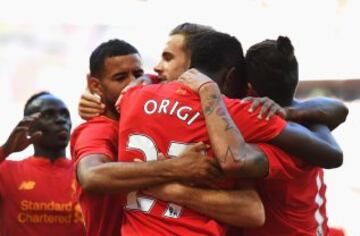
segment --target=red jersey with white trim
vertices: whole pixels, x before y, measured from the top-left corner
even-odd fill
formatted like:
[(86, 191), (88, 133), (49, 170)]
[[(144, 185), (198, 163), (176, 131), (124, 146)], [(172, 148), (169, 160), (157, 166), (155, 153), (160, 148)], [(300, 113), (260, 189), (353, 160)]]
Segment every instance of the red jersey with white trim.
[[(120, 116), (119, 141), (119, 161), (132, 161), (136, 158), (146, 161), (156, 160), (158, 153), (163, 152), (168, 158), (172, 158), (180, 154), (188, 144), (199, 142), (210, 144), (199, 96), (195, 94), (186, 86), (175, 81), (170, 83), (135, 87), (129, 90), (124, 96), (119, 106)], [(169, 202), (164, 202), (145, 195), (140, 192), (133, 192), (128, 195), (122, 230), (123, 235), (225, 235), (226, 228), (223, 224), (191, 210)], [(276, 116), (268, 122), (256, 118), (256, 113), (248, 113), (249, 104), (238, 100), (223, 98), (228, 108), (246, 141), (251, 142), (267, 141), (278, 135), (283, 129), (286, 123)], [(224, 188), (234, 188), (233, 181), (230, 180), (219, 185)]]
[(300, 161), (295, 158), (290, 156), (278, 148), (274, 147), (269, 148), (269, 145), (261, 144), (263, 150), (268, 149), (267, 153), (269, 160), (269, 175), (264, 179), (258, 181), (257, 187), (265, 208), (266, 220), (264, 227), (254, 228), (248, 228), (243, 230), (243, 236), (268, 236), (273, 235), (282, 236), (317, 236), (328, 235), (328, 231), (326, 209), (326, 200), (325, 196), (326, 186), (323, 179), (323, 169), (315, 167), (306, 166)]
[[(120, 194), (93, 194), (83, 191), (76, 177), (76, 189), (77, 197), (81, 207), (84, 217), (87, 234), (89, 236), (108, 236), (119, 235), (122, 216), (124, 197)], [(99, 116), (88, 121), (82, 124), (75, 129), (71, 136), (71, 149), (72, 159), (75, 165), (75, 167), (82, 158), (92, 154), (101, 154), (106, 156), (112, 161), (117, 161), (118, 143), (118, 122), (110, 119), (104, 116)]]
[(74, 188), (72, 174), (73, 176), (73, 169), (71, 161), (65, 158), (60, 158), (52, 162), (49, 159), (40, 157), (30, 157), (20, 161), (15, 161), (5, 160), (0, 165), (0, 235), (23, 236), (37, 236), (41, 235), (62, 236), (67, 235), (72, 236), (85, 235), (85, 231), (80, 207), (77, 203), (73, 201)]

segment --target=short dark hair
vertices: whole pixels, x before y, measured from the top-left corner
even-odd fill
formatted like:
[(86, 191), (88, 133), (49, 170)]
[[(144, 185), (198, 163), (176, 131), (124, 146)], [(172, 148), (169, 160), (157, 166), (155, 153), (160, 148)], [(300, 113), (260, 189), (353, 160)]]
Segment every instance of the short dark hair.
[(250, 47), (246, 54), (247, 79), (259, 96), (267, 96), (282, 106), (286, 106), (290, 105), (293, 99), (297, 84), (298, 84), (298, 64), (294, 52), (294, 48), (289, 38), (287, 37), (279, 36), (277, 40), (265, 40)]
[(186, 22), (181, 24), (177, 26), (172, 30), (171, 31), (169, 35), (171, 36), (176, 35), (183, 35), (184, 37), (184, 43), (183, 45), (185, 52), (189, 53), (189, 43), (193, 37), (195, 37), (202, 34), (206, 32), (212, 32), (216, 31), (212, 27), (204, 25), (194, 23), (190, 23)]
[(45, 95), (53, 95), (49, 92), (45, 91), (40, 91), (42, 92), (39, 92), (31, 96), (26, 102), (24, 108), (24, 116), (28, 116), (37, 111), (34, 111), (30, 110), (29, 107), (32, 102), (38, 98)]
[(120, 56), (132, 54), (139, 54), (138, 50), (132, 45), (127, 42), (123, 40), (115, 39), (111, 39), (110, 41), (104, 42), (97, 47), (92, 53), (90, 57), (90, 74), (93, 76), (99, 77), (103, 71), (106, 58), (118, 56)]
[(230, 81), (232, 87), (225, 90), (223, 90), (222, 85), (223, 81), (216, 81), (225, 94), (230, 97), (240, 97), (244, 96), (244, 90), (246, 82), (245, 78), (245, 61), (242, 46), (236, 37), (230, 35), (225, 33), (213, 31), (209, 31), (193, 37), (189, 42), (189, 48), (191, 55), (191, 63), (190, 67), (196, 68), (205, 73), (215, 73), (232, 68), (235, 68), (236, 78), (235, 80)]

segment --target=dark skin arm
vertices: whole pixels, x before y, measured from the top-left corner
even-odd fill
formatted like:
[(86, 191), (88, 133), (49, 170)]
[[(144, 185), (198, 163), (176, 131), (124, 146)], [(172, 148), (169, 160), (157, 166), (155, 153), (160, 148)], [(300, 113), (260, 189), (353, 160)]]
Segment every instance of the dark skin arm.
[(261, 105), (261, 109), (259, 112), (258, 118), (262, 119), (263, 118), (269, 120), (272, 116), (276, 114), (287, 120), (302, 124), (308, 127), (309, 124), (324, 124), (331, 130), (335, 129), (338, 126), (345, 121), (348, 114), (348, 109), (344, 103), (339, 100), (335, 99), (322, 97), (310, 99), (305, 101), (293, 100), (291, 106), (283, 108), (269, 98), (265, 97), (247, 97), (242, 100), (252, 102), (250, 112), (254, 111), (257, 107)]
[(332, 136), (329, 130), (326, 126), (322, 125), (316, 125), (312, 126), (312, 132), (308, 129), (298, 124), (291, 122), (289, 122), (287, 126), (279, 135), (269, 142), (270, 143), (297, 157), (302, 160), (306, 163), (315, 166), (326, 168), (335, 168), (341, 166), (343, 159), (343, 155), (342, 151)]
[[(257, 106), (262, 105), (260, 112), (258, 117), (269, 117), (280, 111), (280, 114), (287, 119), (297, 122), (303, 122), (307, 129), (294, 123), (289, 123), (288, 129), (292, 132), (299, 132), (295, 130), (297, 129), (306, 134), (307, 133), (310, 138), (314, 136), (325, 142), (336, 150), (342, 151), (332, 135), (329, 129), (331, 127), (335, 128), (336, 127), (345, 120), (348, 113), (348, 110), (344, 104), (337, 100), (325, 98), (319, 98), (313, 99), (303, 102), (293, 101), (293, 106), (288, 108), (284, 109), (268, 98), (258, 98), (250, 97), (244, 99), (252, 102), (251, 110), (255, 110)], [(301, 159), (307, 164), (324, 168), (332, 168), (340, 166), (343, 160), (341, 155), (326, 156), (322, 155), (314, 156), (314, 155)], [(308, 133), (308, 129), (312, 133)], [(293, 145), (290, 142), (289, 145)], [(286, 146), (290, 148), (292, 146)]]
[(221, 177), (221, 174), (218, 168), (215, 160), (211, 158), (207, 158), (199, 153), (205, 148), (204, 144), (200, 143), (194, 145), (177, 158), (159, 161), (145, 162), (111, 162), (108, 157), (102, 154), (95, 154), (89, 155), (81, 159), (77, 166), (77, 176), (80, 184), (85, 191), (97, 193), (105, 193), (128, 192), (145, 188), (170, 181), (177, 181), (194, 182), (200, 184), (206, 185)]
[(292, 106), (286, 109), (287, 119), (299, 123), (306, 125), (315, 123), (322, 124), (326, 125), (330, 130), (333, 130), (346, 120), (349, 111), (345, 104), (338, 100), (329, 98), (319, 97), (321, 98), (316, 98), (305, 101), (298, 101), (294, 100)]

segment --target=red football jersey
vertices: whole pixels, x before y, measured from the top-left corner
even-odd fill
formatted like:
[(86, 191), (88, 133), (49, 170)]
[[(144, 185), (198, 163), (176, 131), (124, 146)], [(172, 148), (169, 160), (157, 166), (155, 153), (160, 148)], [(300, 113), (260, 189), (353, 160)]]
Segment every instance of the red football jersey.
[[(121, 224), (123, 201), (123, 195), (119, 194), (93, 194), (83, 191), (83, 190), (76, 179), (76, 189), (77, 195), (84, 217), (87, 235), (96, 236), (101, 236), (106, 235), (110, 236), (119, 234)], [(82, 124), (75, 129), (71, 136), (71, 149), (72, 159), (76, 166), (79, 161), (84, 157), (91, 154), (101, 154), (106, 155), (111, 161), (117, 161), (118, 129), (118, 122), (103, 116), (99, 116), (88, 121)]]
[[(200, 141), (209, 144), (209, 139), (204, 118), (201, 107), (199, 96), (195, 94), (186, 86), (175, 81), (165, 84), (138, 86), (131, 89), (124, 95), (119, 108), (120, 113), (119, 146), (119, 161), (132, 161), (137, 158), (147, 161), (156, 160), (158, 152), (162, 152), (169, 158), (179, 155), (187, 145)], [(138, 192), (128, 194), (122, 229), (123, 235), (223, 235), (226, 229), (223, 225), (216, 221), (193, 211), (172, 203), (160, 201)], [(248, 113), (249, 104), (236, 100), (223, 98), (229, 110), (247, 142), (254, 142), (267, 141), (278, 135), (283, 129), (286, 123), (276, 116), (268, 122), (256, 118), (256, 113)], [(222, 184), (223, 188), (233, 188), (233, 181)]]
[(73, 181), (73, 169), (71, 161), (65, 158), (60, 158), (52, 162), (48, 159), (40, 157), (30, 157), (21, 161), (11, 161), (5, 160), (0, 165), (0, 196), (1, 200), (0, 209), (0, 235), (23, 236), (30, 236), (49, 235), (56, 236), (73, 235), (71, 236), (85, 235), (85, 231), (80, 207), (77, 203), (73, 201), (74, 188)]
[(327, 217), (325, 208), (326, 202), (325, 194), (326, 188), (323, 178), (323, 169), (315, 167), (304, 166), (301, 161), (289, 156), (284, 152), (278, 148), (274, 147), (269, 148), (267, 144), (260, 144), (263, 150), (268, 149), (267, 154), (272, 153), (269, 157), (269, 175), (264, 179), (258, 181), (257, 185), (258, 191), (264, 204), (266, 215), (266, 221), (264, 227), (243, 229), (243, 236), (268, 236), (273, 235), (282, 236), (313, 236), (328, 235)]

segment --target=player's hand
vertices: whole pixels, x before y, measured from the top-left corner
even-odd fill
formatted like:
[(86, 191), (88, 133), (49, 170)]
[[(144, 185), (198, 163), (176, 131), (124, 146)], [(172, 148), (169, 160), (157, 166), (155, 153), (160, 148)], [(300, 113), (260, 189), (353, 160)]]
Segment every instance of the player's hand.
[(116, 109), (119, 105), (124, 94), (131, 88), (138, 85), (147, 85), (152, 84), (152, 81), (149, 75), (143, 74), (145, 75), (143, 75), (132, 81), (122, 90), (115, 104)]
[(11, 133), (6, 142), (2, 147), (4, 152), (5, 156), (9, 156), (12, 153), (21, 151), (28, 147), (31, 144), (35, 142), (41, 137), (42, 133), (41, 131), (33, 132), (35, 133), (30, 133), (30, 129), (33, 124), (39, 119), (40, 115), (40, 113), (35, 113), (35, 114), (23, 118), (14, 129)]
[(88, 120), (95, 117), (100, 115), (101, 114), (105, 111), (105, 104), (102, 103), (100, 97), (96, 95), (91, 93), (87, 87), (85, 91), (83, 94), (82, 94), (78, 105), (78, 109), (79, 115), (82, 119), (87, 120)]
[(303, 118), (308, 116), (308, 112), (310, 112), (310, 115), (312, 111), (309, 110), (297, 109), (296, 109), (295, 107), (286, 107), (285, 109), (286, 115), (285, 119), (289, 121), (291, 121), (302, 124), (306, 123), (306, 118)]
[(177, 202), (177, 200), (186, 194), (186, 186), (177, 182), (170, 182), (172, 183), (163, 184), (155, 186), (145, 190), (142, 190), (142, 192), (155, 198), (163, 201), (172, 202)]
[(199, 93), (202, 87), (207, 84), (211, 83), (216, 85), (216, 84), (211, 78), (204, 74), (193, 68), (194, 69), (190, 69), (183, 73), (178, 79), (178, 81), (186, 85), (191, 88), (191, 90), (195, 92), (195, 93)]
[(182, 153), (177, 158), (173, 159), (174, 163), (173, 170), (177, 180), (191, 185), (212, 186), (214, 181), (221, 179), (223, 175), (219, 165), (216, 159), (203, 154), (209, 147), (203, 143), (196, 143), (188, 148)]
[(258, 106), (262, 106), (258, 114), (258, 118), (261, 119), (266, 118), (264, 119), (268, 120), (273, 116), (276, 114), (282, 117), (282, 118), (286, 118), (287, 114), (287, 111), (275, 102), (269, 98), (267, 97), (247, 97), (241, 100), (244, 101), (249, 101), (252, 103), (249, 112), (253, 112)]

